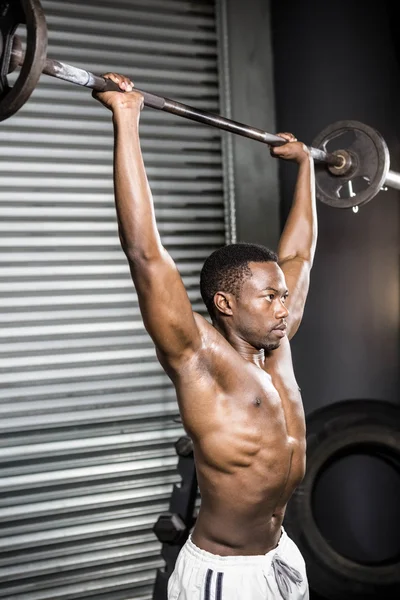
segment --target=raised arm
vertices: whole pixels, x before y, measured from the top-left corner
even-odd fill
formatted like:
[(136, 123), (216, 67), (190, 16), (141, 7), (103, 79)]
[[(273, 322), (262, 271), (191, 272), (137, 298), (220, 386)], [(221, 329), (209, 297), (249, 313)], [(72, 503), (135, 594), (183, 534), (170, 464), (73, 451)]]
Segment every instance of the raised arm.
[(94, 95), (100, 102), (112, 111), (114, 132), (114, 188), (116, 208), (121, 244), (128, 260), (132, 277), (138, 296), (141, 311), (145, 326), (164, 362), (172, 368), (177, 368), (200, 347), (200, 337), (188, 296), (175, 263), (162, 245), (156, 224), (152, 195), (147, 178), (140, 147), (139, 132), (140, 113), (143, 105), (143, 98), (139, 93), (132, 91), (132, 84), (129, 79), (115, 74), (105, 75), (118, 84), (127, 93), (113, 92), (106, 92)]
[(287, 139), (289, 143), (271, 150), (271, 155), (298, 162), (298, 174), (292, 206), (279, 242), (278, 251), (279, 263), (284, 273), (289, 292), (289, 296), (286, 303), (290, 313), (287, 322), (289, 339), (296, 333), (301, 321), (309, 288), (310, 274), (315, 252), (317, 239), (317, 219), (313, 160), (306, 146), (296, 140), (292, 134), (279, 134)]

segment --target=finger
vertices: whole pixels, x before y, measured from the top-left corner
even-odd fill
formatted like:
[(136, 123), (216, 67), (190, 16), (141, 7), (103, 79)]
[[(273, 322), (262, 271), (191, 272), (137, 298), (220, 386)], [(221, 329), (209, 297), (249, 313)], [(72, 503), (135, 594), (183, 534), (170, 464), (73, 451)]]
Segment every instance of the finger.
[(116, 73), (112, 73), (110, 72), (105, 74), (102, 76), (106, 79), (112, 80), (115, 84), (117, 84), (122, 91), (132, 91), (133, 87), (133, 83), (131, 82), (129, 78), (126, 77)]
[(292, 133), (286, 132), (282, 132), (284, 133), (278, 133), (277, 135), (280, 137), (284, 138), (287, 142), (297, 141), (297, 139)]
[(289, 132), (282, 132), (278, 134), (279, 136), (284, 137), (287, 139), (295, 139), (295, 137), (293, 133)]
[(132, 91), (132, 90), (134, 86), (133, 82), (127, 77), (121, 77), (122, 82), (121, 84), (125, 90), (125, 91), (129, 92)]
[(102, 76), (106, 79), (109, 79), (113, 81), (114, 83), (119, 84), (121, 80), (120, 76), (119, 76), (115, 73), (107, 72), (109, 73), (106, 73)]
[(286, 139), (285, 137), (285, 142), (284, 144), (280, 144), (274, 145), (270, 147), (271, 152), (286, 152), (287, 150), (287, 143), (285, 143), (291, 141)]
[(286, 155), (291, 152), (291, 147), (290, 149), (286, 143), (285, 144), (277, 146), (270, 147), (270, 152), (271, 156), (282, 156)]
[(128, 92), (132, 92), (134, 87), (134, 83), (128, 78), (126, 80), (126, 86), (127, 84), (126, 91)]
[(123, 78), (119, 75), (115, 73), (110, 72), (103, 75), (105, 79), (113, 81), (116, 85), (118, 85), (121, 91), (125, 91), (125, 85), (123, 82)]
[(134, 85), (131, 79), (127, 76), (126, 76), (119, 74), (115, 74), (119, 79), (127, 84)]

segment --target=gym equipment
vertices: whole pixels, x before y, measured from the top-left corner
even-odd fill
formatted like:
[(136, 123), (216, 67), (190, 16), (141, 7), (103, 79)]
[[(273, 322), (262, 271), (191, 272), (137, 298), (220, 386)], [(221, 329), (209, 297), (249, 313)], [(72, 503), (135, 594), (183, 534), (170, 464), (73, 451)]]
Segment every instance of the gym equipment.
[[(374, 514), (368, 504), (358, 507), (363, 516), (354, 526), (350, 535), (359, 556), (351, 555), (346, 533), (351, 516), (350, 505), (339, 500), (341, 517), (346, 524), (336, 537), (344, 536), (344, 541), (339, 548), (334, 535), (324, 530), (332, 516), (331, 512), (326, 513), (325, 496), (317, 496), (318, 486), (322, 484), (323, 478), (339, 461), (359, 456), (374, 458), (393, 472), (394, 477), (400, 476), (400, 405), (381, 400), (358, 400), (344, 400), (319, 408), (307, 416), (306, 426), (307, 434), (307, 471), (303, 480), (294, 492), (285, 513), (284, 526), (288, 533), (298, 546), (307, 565), (307, 571), (310, 588), (320, 597), (329, 600), (356, 600), (378, 598), (393, 600), (400, 598), (400, 556), (398, 552), (399, 543), (393, 544), (391, 556), (372, 560), (372, 555), (363, 554), (363, 546), (356, 534), (366, 519), (374, 520)], [(398, 503), (395, 498), (392, 502), (388, 501), (388, 515), (399, 514), (396, 507)], [(318, 520), (319, 508), (326, 517), (322, 523)], [(336, 471), (335, 486), (339, 489), (341, 484)], [(366, 538), (376, 540), (368, 529)], [(371, 554), (372, 544), (365, 543), (366, 547)], [(384, 492), (379, 488), (375, 488), (378, 495)], [(353, 494), (346, 491), (349, 501)], [(343, 482), (350, 476), (347, 470)], [(396, 532), (396, 521), (392, 524)], [(386, 535), (381, 533), (381, 541)], [(374, 485), (370, 481), (371, 491)]]
[[(374, 129), (357, 121), (339, 121), (327, 127), (315, 138), (313, 143), (328, 153), (327, 146), (342, 137), (351, 135), (352, 140), (347, 142), (346, 149), (341, 148), (332, 153), (342, 158), (343, 162), (341, 166), (331, 165), (323, 166), (316, 164), (316, 192), (318, 199), (332, 207), (349, 208), (365, 204), (379, 192), (387, 181), (390, 163), (389, 151), (383, 137)], [(358, 185), (359, 189), (355, 190), (355, 185)]]
[(193, 455), (193, 443), (190, 437), (186, 435), (179, 437), (179, 439), (175, 442), (175, 449), (178, 456), (189, 456)]
[[(48, 75), (99, 91), (116, 90), (120, 89), (113, 82), (76, 67), (46, 57), (47, 41), (47, 27), (45, 17), (39, 0), (2, 0), (0, 4), (0, 121), (9, 118), (21, 108), (33, 92), (42, 72)], [(400, 190), (400, 174), (390, 170), (390, 157), (385, 141), (377, 131), (356, 121), (341, 121), (326, 128), (314, 141), (316, 147), (309, 147), (311, 155), (316, 162), (316, 182), (317, 196), (320, 201), (336, 208), (354, 208), (369, 202), (385, 185)], [(273, 146), (283, 145), (287, 141), (279, 136), (192, 107), (184, 104), (137, 89), (143, 95), (144, 105), (234, 133)], [(355, 135), (355, 140), (347, 146), (330, 151), (327, 145), (349, 131)], [(27, 46), (24, 54), (20, 39), (15, 34), (19, 24), (27, 24)], [(22, 68), (16, 84), (10, 89), (6, 76), (18, 67)]]
[[(0, 66), (0, 119), (3, 120), (11, 116), (23, 106), (33, 91), (40, 77), (46, 59), (47, 43), (47, 27), (43, 11), (39, 2), (31, 2), (24, 0), (16, 2), (11, 0), (10, 2), (0, 2), (0, 49), (1, 53)], [(18, 65), (18, 57), (22, 52), (22, 45), (19, 39), (14, 34), (20, 22), (26, 24), (27, 32), (27, 47), (20, 74), (14, 86), (10, 88), (7, 81), (7, 74), (15, 69)]]
[(196, 520), (194, 513), (198, 490), (196, 469), (194, 460), (192, 439), (184, 434), (174, 443), (176, 452), (179, 457), (177, 469), (181, 477), (181, 483), (174, 485), (169, 504), (169, 511), (161, 514), (153, 527), (153, 531), (162, 543), (161, 554), (165, 562), (165, 568), (158, 569), (153, 592), (153, 600), (166, 600), (168, 581), (175, 567), (176, 560), (181, 549), (185, 543)]
[(162, 513), (159, 517), (153, 528), (153, 531), (156, 535), (159, 541), (163, 543), (170, 543), (175, 544), (179, 542), (185, 533), (187, 529), (185, 524), (179, 515), (175, 513)]

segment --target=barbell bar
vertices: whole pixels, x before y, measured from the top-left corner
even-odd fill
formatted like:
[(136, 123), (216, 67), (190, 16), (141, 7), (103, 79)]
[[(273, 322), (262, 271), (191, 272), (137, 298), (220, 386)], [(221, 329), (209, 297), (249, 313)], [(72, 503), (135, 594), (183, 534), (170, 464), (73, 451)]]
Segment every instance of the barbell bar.
[[(136, 91), (142, 94), (145, 106), (164, 111), (185, 118), (205, 124), (273, 146), (283, 145), (286, 141), (281, 137), (218, 115), (197, 109), (193, 107), (174, 100), (149, 93), (135, 87)], [(88, 71), (50, 58), (46, 58), (42, 69), (42, 73), (74, 84), (92, 89), (98, 92), (111, 91), (121, 91), (118, 86), (111, 81)], [(17, 67), (23, 67), (25, 58), (22, 48), (22, 44), (18, 36), (14, 36), (14, 42), (11, 54), (10, 67), (10, 73)], [(314, 160), (333, 165), (341, 166), (343, 160), (339, 157), (325, 152), (316, 148), (309, 148)]]
[[(310, 153), (316, 163), (316, 194), (321, 201), (334, 207), (349, 208), (362, 205), (369, 201), (385, 186), (400, 189), (400, 174), (390, 170), (390, 155), (384, 139), (375, 129), (356, 121), (340, 121), (324, 129), (314, 141), (315, 146), (309, 146)], [(0, 121), (10, 117), (22, 107), (33, 91), (42, 73), (97, 91), (119, 90), (118, 86), (111, 81), (85, 70), (47, 57), (47, 26), (44, 14), (39, 0), (9, 0), (2, 9), (0, 24), (1, 43), (0, 84)], [(145, 106), (164, 111), (273, 146), (283, 145), (286, 141), (281, 137), (218, 115), (197, 109), (191, 106), (135, 88), (143, 97)], [(354, 136), (354, 141), (345, 147), (329, 151), (328, 144), (350, 131)], [(21, 41), (15, 33), (20, 23), (25, 23), (27, 28), (27, 46), (24, 54)], [(6, 76), (18, 67), (22, 69), (13, 88), (8, 87)], [(354, 191), (353, 181), (361, 188)]]

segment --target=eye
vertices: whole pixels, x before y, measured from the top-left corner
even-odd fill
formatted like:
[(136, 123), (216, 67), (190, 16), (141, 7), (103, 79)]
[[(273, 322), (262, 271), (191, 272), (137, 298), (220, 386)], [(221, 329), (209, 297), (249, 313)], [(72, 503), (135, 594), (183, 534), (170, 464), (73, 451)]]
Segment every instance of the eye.
[(272, 302), (274, 300), (275, 296), (275, 294), (269, 294), (266, 296), (269, 302)]
[(288, 297), (288, 294), (285, 294), (282, 298), (282, 302), (285, 303)]

